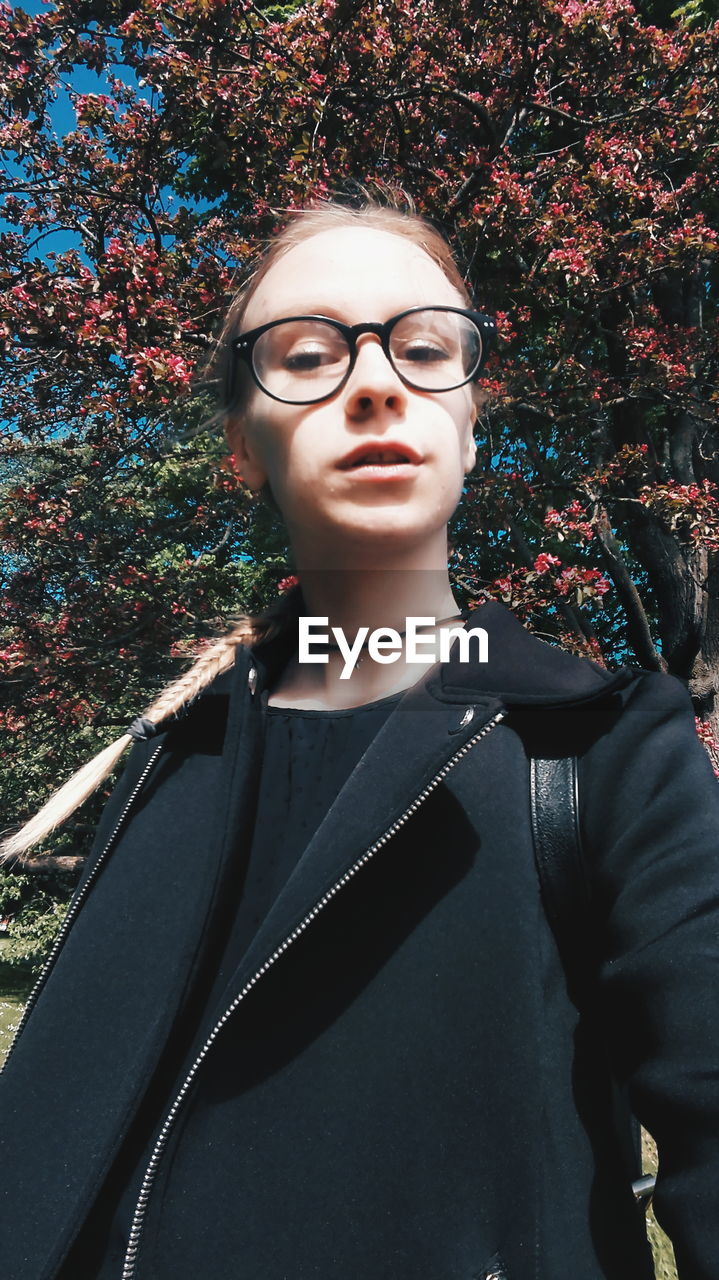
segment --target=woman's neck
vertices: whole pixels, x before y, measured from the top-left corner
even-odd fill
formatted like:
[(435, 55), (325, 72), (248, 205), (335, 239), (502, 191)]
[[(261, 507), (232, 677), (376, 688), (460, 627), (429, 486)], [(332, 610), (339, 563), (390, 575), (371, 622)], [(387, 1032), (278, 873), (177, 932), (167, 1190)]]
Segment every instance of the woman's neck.
[(305, 615), (327, 617), (329, 626), (341, 627), (346, 636), (353, 637), (363, 626), (372, 631), (382, 627), (405, 631), (407, 618), (429, 616), (435, 619), (443, 618), (457, 612), (457, 603), (453, 595), (446, 566), (441, 569), (408, 568), (399, 570), (385, 568), (299, 571)]
[(306, 613), (315, 616), (327, 616), (331, 625), (341, 626), (347, 634), (354, 634), (362, 625), (374, 629), (387, 625), (403, 631), (405, 618), (422, 614), (443, 617), (453, 612), (456, 604), (452, 593), (447, 566), (448, 554), (447, 529), (445, 525), (413, 536), (407, 531), (373, 537), (366, 531), (361, 535), (356, 531), (338, 528), (313, 539), (295, 529), (292, 539), (293, 558), (301, 584)]
[[(300, 624), (301, 645), (270, 694), (270, 705), (303, 707), (309, 709), (334, 709), (360, 705), (413, 686), (438, 659), (440, 634), (462, 625), (446, 566), (441, 569), (312, 569), (299, 572), (304, 604)], [(384, 648), (371, 640), (374, 633), (389, 630), (399, 636), (399, 642), (390, 635)], [(380, 654), (396, 654), (391, 661), (381, 661)], [(412, 649), (412, 634), (418, 638)]]

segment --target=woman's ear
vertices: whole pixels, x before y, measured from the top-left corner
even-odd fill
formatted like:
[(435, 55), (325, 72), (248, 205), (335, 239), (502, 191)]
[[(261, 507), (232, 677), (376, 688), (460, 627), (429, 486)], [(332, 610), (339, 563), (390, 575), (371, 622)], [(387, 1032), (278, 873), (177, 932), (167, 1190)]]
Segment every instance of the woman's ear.
[(464, 460), (464, 470), (465, 474), (469, 474), (474, 468), (476, 461), (476, 444), (473, 435), (473, 431), (475, 419), (470, 425), (467, 437)]
[(225, 433), (230, 451), (235, 460), (236, 471), (244, 482), (254, 491), (260, 490), (267, 481), (267, 474), (249, 436), (242, 418), (238, 416), (227, 417), (225, 425)]
[(469, 474), (474, 468), (476, 461), (476, 445), (474, 437), (474, 432), (479, 414), (479, 410), (474, 387), (472, 399), (473, 403), (470, 412), (469, 420), (466, 432), (463, 463), (465, 474)]
[(489, 399), (487, 392), (476, 383), (472, 383), (472, 405), (467, 445), (465, 457), (465, 474), (469, 474), (473, 469), (476, 463), (477, 446), (475, 435), (479, 418), (482, 411)]

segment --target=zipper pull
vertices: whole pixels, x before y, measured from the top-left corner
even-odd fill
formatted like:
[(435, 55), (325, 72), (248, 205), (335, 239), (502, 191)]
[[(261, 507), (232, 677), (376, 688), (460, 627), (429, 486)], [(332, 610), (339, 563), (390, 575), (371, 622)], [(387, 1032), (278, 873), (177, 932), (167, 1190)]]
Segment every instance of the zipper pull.
[(471, 706), (467, 706), (452, 713), (449, 720), (448, 731), (450, 735), (457, 734), (469, 726), (474, 718), (475, 714), (475, 708)]

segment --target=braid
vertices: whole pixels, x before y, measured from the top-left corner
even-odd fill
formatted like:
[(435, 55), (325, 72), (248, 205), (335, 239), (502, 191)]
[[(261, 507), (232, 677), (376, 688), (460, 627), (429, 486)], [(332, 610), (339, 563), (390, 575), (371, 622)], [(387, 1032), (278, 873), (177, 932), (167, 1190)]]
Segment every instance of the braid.
[(198, 697), (203, 690), (219, 675), (233, 665), (236, 645), (241, 644), (253, 644), (255, 636), (251, 618), (243, 618), (225, 635), (205, 648), (189, 670), (165, 687), (142, 715), (157, 725), (178, 714)]
[[(216, 677), (233, 665), (237, 644), (249, 646), (270, 639), (289, 626), (299, 613), (300, 589), (296, 585), (258, 617), (242, 615), (229, 632), (205, 648), (190, 669), (163, 689), (159, 695), (125, 733), (77, 771), (20, 830), (0, 841), (0, 863), (19, 859), (61, 825), (88, 799), (111, 773), (129, 745), (140, 736), (151, 736), (163, 722), (177, 716), (209, 686)], [(135, 726), (143, 722), (144, 733), (134, 732)]]

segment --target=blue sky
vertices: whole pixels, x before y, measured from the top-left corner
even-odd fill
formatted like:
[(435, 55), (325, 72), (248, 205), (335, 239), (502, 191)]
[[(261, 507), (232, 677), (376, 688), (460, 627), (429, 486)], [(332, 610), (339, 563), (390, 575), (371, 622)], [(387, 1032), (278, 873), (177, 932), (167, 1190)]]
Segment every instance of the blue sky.
[[(77, 121), (72, 99), (72, 92), (84, 94), (110, 94), (110, 87), (106, 76), (84, 67), (77, 67), (67, 76), (64, 83), (58, 87), (57, 98), (50, 104), (49, 115), (53, 130), (57, 137), (62, 137), (76, 128)], [(59, 230), (49, 235), (45, 235), (33, 251), (34, 256), (43, 258), (50, 252), (60, 253), (74, 247), (83, 256), (81, 238), (72, 232)], [(134, 70), (123, 65), (111, 67), (111, 75), (129, 86), (148, 101), (152, 100), (152, 91), (138, 83)], [(13, 7), (33, 16), (46, 12), (53, 6), (43, 4), (38, 0), (27, 0), (22, 4)], [(4, 153), (2, 159), (6, 175), (11, 178), (21, 176), (21, 172), (9, 153)], [(17, 227), (8, 223), (0, 215), (0, 231), (17, 232)], [(90, 29), (98, 24), (92, 22)]]

